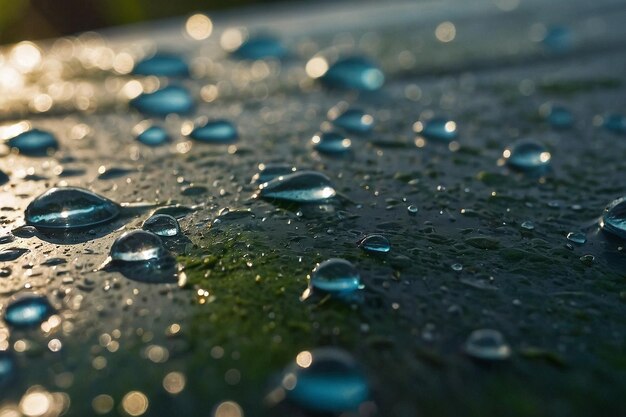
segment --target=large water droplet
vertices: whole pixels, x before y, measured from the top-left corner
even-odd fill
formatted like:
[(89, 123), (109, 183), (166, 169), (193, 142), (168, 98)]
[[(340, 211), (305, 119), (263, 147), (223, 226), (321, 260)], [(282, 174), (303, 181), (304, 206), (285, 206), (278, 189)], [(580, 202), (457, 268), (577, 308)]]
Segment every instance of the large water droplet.
[(300, 352), (293, 363), (285, 369), (282, 379), (282, 387), (285, 391), (287, 399), (305, 409), (317, 412), (334, 413), (357, 410), (362, 403), (369, 399), (369, 387), (366, 379), (353, 357), (345, 351), (335, 348), (321, 348), (310, 351)]
[(373, 116), (359, 109), (348, 109), (336, 117), (331, 119), (333, 124), (337, 127), (352, 133), (363, 134), (371, 132), (374, 126), (374, 120)]
[(218, 144), (229, 144), (235, 142), (239, 136), (234, 125), (230, 122), (226, 120), (213, 120), (215, 121), (210, 121), (201, 126), (195, 127), (189, 135), (190, 138), (200, 142)]
[(25, 328), (37, 326), (56, 312), (50, 304), (47, 298), (43, 296), (33, 295), (29, 295), (16, 300), (7, 306), (4, 315), (5, 322), (11, 326), (18, 328)]
[(0, 262), (4, 262), (16, 260), (17, 259), (26, 253), (30, 251), (29, 250), (24, 248), (8, 248), (0, 251)]
[(353, 89), (365, 91), (374, 91), (380, 89), (384, 83), (385, 78), (383, 73), (377, 66), (367, 59), (362, 57), (350, 57), (339, 60), (329, 67), (327, 71), (322, 75), (320, 79), (322, 83), (330, 87), (338, 88)]
[(329, 178), (319, 172), (311, 171), (299, 171), (294, 173), (278, 177), (259, 186), (259, 197), (272, 200), (279, 200), (303, 203), (310, 203), (323, 202), (335, 196), (336, 192)]
[(602, 229), (625, 240), (626, 238), (626, 197), (622, 197), (614, 201), (605, 208), (600, 223)]
[(312, 272), (310, 276), (309, 287), (302, 296), (302, 300), (308, 298), (313, 292), (320, 291), (323, 293), (327, 293), (339, 295), (348, 295), (361, 288), (361, 282), (359, 273), (353, 264), (343, 259), (335, 258), (331, 258), (317, 265)]
[(375, 253), (388, 253), (391, 249), (391, 245), (389, 241), (385, 236), (378, 234), (374, 234), (364, 237), (359, 243), (359, 247), (364, 250), (368, 252)]
[(314, 136), (311, 141), (315, 150), (321, 153), (332, 155), (340, 155), (349, 152), (352, 144), (351, 140), (336, 132), (322, 132), (324, 133), (319, 133)]
[(59, 145), (55, 137), (49, 132), (37, 129), (31, 129), (31, 130), (21, 133), (7, 141), (7, 144), (12, 148), (19, 150), (20, 153), (30, 156), (43, 156), (47, 155), (49, 151), (58, 149)]
[(604, 120), (604, 127), (608, 130), (615, 133), (620, 134), (626, 134), (626, 116), (619, 114), (612, 114), (607, 116)]
[(131, 262), (143, 262), (157, 259), (167, 254), (167, 252), (159, 236), (151, 232), (142, 230), (135, 230), (126, 232), (116, 239), (113, 244), (110, 251), (110, 257), (112, 261)]
[(505, 159), (508, 166), (516, 170), (530, 172), (543, 172), (548, 170), (550, 166), (551, 154), (543, 145), (533, 141), (525, 140), (517, 143), (504, 151), (503, 156)]
[(33, 200), (25, 210), (25, 222), (40, 229), (74, 229), (88, 227), (112, 221), (120, 214), (120, 207), (114, 202), (85, 189), (73, 187), (51, 188)]
[(261, 184), (269, 181), (279, 176), (291, 174), (297, 170), (294, 166), (287, 164), (259, 164), (259, 171), (252, 177), (251, 182), (255, 184)]
[(140, 75), (168, 76), (169, 77), (184, 77), (189, 75), (189, 69), (187, 63), (178, 55), (159, 53), (151, 57), (144, 59), (138, 62), (133, 69), (133, 74)]
[(166, 130), (159, 126), (151, 126), (146, 129), (137, 135), (136, 139), (140, 142), (146, 145), (151, 146), (159, 146), (164, 144), (169, 141), (169, 136)]
[(178, 235), (180, 232), (180, 227), (178, 221), (173, 216), (165, 214), (156, 214), (147, 219), (143, 224), (142, 228), (159, 236), (166, 237), (172, 237)]
[(508, 359), (511, 355), (511, 349), (502, 335), (499, 331), (490, 329), (480, 329), (472, 332), (465, 343), (464, 350), (468, 355), (480, 360), (495, 361)]
[(249, 37), (233, 52), (233, 55), (240, 59), (253, 60), (272, 58), (279, 59), (285, 57), (287, 54), (287, 50), (278, 38), (272, 36), (267, 34), (260, 35)]
[(427, 139), (436, 140), (444, 142), (450, 142), (456, 139), (458, 135), (457, 130), (457, 125), (454, 121), (444, 117), (436, 117), (426, 121), (418, 121), (412, 126), (415, 132)]
[(0, 351), (0, 387), (1, 387), (8, 383), (14, 376), (16, 371), (16, 367), (15, 360), (12, 354), (6, 351)]
[(190, 94), (185, 88), (178, 86), (168, 86), (151, 93), (144, 93), (131, 100), (130, 104), (142, 113), (151, 115), (164, 116), (171, 113), (182, 114), (190, 113), (194, 107), (194, 103)]

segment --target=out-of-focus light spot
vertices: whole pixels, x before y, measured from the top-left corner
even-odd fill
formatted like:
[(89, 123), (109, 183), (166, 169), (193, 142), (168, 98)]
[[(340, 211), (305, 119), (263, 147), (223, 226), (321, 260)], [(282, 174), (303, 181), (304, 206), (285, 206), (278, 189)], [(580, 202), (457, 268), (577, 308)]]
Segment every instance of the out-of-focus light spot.
[(122, 87), (122, 94), (128, 98), (129, 99), (131, 99), (135, 98), (140, 95), (143, 91), (143, 87), (142, 85), (139, 81), (135, 80), (132, 80), (128, 82)]
[(207, 102), (212, 102), (218, 98), (219, 92), (217, 86), (212, 84), (209, 84), (202, 87), (200, 93), (203, 100)]
[(36, 68), (41, 62), (42, 57), (41, 52), (37, 46), (30, 42), (20, 42), (11, 50), (10, 57), (10, 61), (16, 68), (22, 72), (29, 72)]
[(456, 27), (452, 22), (446, 21), (441, 23), (437, 27), (435, 31), (436, 38), (440, 41), (445, 43), (450, 42), (454, 40), (456, 36)]
[(74, 140), (81, 140), (85, 137), (90, 133), (91, 129), (87, 124), (80, 123), (73, 126), (70, 131), (69, 137)]
[(33, 108), (38, 112), (45, 112), (49, 110), (52, 106), (53, 102), (52, 98), (48, 95), (46, 94), (39, 94), (34, 98), (33, 103)]
[(246, 34), (240, 29), (231, 28), (224, 31), (220, 39), (220, 44), (224, 50), (231, 52), (238, 48), (243, 42), (246, 36)]
[(25, 416), (34, 417), (42, 416), (49, 412), (52, 405), (52, 398), (49, 393), (36, 389), (26, 393), (22, 398), (19, 405), (20, 410)]
[(24, 86), (24, 80), (21, 74), (14, 68), (5, 66), (0, 68), (0, 85), (3, 91), (14, 91), (19, 89)]
[(235, 402), (229, 401), (224, 401), (217, 406), (214, 415), (216, 417), (243, 417), (243, 411), (241, 407)]
[(131, 391), (124, 396), (122, 402), (122, 406), (124, 411), (131, 416), (139, 416), (143, 414), (147, 411), (149, 404), (148, 398), (141, 392), (137, 391)]
[(58, 339), (53, 339), (49, 341), (48, 346), (48, 347), (51, 352), (59, 352), (62, 348), (62, 342)]
[(30, 123), (26, 121), (21, 122), (10, 125), (2, 126), (0, 128), (0, 138), (5, 140), (13, 137), (30, 129), (31, 127)]
[(179, 372), (170, 372), (164, 377), (163, 382), (163, 386), (165, 390), (169, 393), (174, 395), (178, 394), (184, 390), (186, 384), (186, 380), (185, 375)]
[(213, 25), (209, 17), (203, 14), (195, 14), (188, 18), (185, 25), (185, 30), (188, 35), (192, 38), (196, 40), (203, 40), (207, 38), (211, 35), (213, 29)]
[(322, 57), (314, 57), (307, 62), (305, 69), (307, 74), (312, 78), (318, 78), (324, 75), (328, 71), (329, 67), (328, 63), (326, 59)]
[(0, 409), (0, 417), (20, 417), (22, 416), (18, 409), (17, 409), (13, 406), (9, 405)]
[(96, 414), (107, 414), (113, 409), (114, 405), (114, 401), (112, 397), (106, 394), (102, 394), (95, 397), (92, 401), (92, 407)]
[(453, 121), (448, 121), (444, 126), (445, 131), (451, 133), (456, 131), (456, 127), (457, 127), (456, 123)]
[(548, 152), (542, 152), (539, 158), (542, 163), (544, 163), (548, 162), (551, 158), (551, 154)]
[(114, 57), (113, 64), (113, 68), (117, 73), (122, 74), (127, 74), (131, 72), (135, 64), (133, 56), (125, 52), (121, 52)]
[(310, 352), (308, 351), (303, 351), (298, 354), (296, 358), (296, 362), (299, 366), (303, 368), (307, 368), (311, 365), (312, 361), (312, 356)]
[(146, 348), (146, 355), (149, 360), (155, 363), (163, 363), (167, 361), (169, 357), (169, 352), (166, 348), (156, 345), (151, 345)]

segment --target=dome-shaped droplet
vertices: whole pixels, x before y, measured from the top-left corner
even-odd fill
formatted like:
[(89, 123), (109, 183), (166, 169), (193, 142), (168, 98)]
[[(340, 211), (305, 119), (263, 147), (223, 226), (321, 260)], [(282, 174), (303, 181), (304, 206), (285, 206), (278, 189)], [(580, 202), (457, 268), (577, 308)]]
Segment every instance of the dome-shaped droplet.
[(146, 145), (151, 146), (159, 146), (164, 144), (168, 142), (170, 138), (166, 130), (159, 126), (151, 126), (146, 129), (137, 135), (136, 139), (140, 142)]
[(287, 175), (293, 173), (297, 170), (294, 166), (287, 164), (276, 164), (271, 163), (267, 164), (259, 164), (259, 171), (252, 178), (250, 183), (261, 184), (267, 182), (279, 176), (283, 175)]
[(233, 55), (238, 58), (248, 60), (255, 60), (271, 58), (279, 59), (285, 57), (287, 54), (287, 49), (278, 38), (272, 36), (267, 34), (252, 36), (244, 40), (238, 48), (233, 51)]
[(614, 201), (605, 208), (600, 223), (602, 229), (615, 235), (623, 239), (626, 239), (626, 197), (622, 197)]
[(384, 83), (385, 78), (383, 73), (377, 66), (367, 59), (362, 57), (350, 57), (339, 60), (330, 66), (320, 79), (322, 83), (330, 87), (336, 88), (351, 89), (366, 91), (374, 91), (380, 89)]
[(359, 134), (363, 134), (371, 132), (374, 126), (374, 117), (371, 115), (359, 109), (348, 109), (332, 119), (332, 124), (338, 128), (344, 129), (349, 132)]
[(142, 230), (134, 230), (125, 233), (116, 239), (111, 248), (110, 253), (110, 257), (112, 261), (131, 262), (143, 262), (152, 260), (156, 260), (167, 254), (160, 237), (151, 232)]
[(586, 243), (587, 239), (585, 234), (581, 232), (569, 232), (567, 235), (567, 240), (574, 243), (581, 245), (585, 243)]
[(137, 63), (131, 73), (138, 75), (147, 75), (173, 77), (185, 77), (189, 75), (189, 68), (186, 62), (179, 55), (159, 53), (151, 57), (142, 60)]
[(353, 264), (343, 259), (336, 258), (332, 258), (317, 265), (310, 275), (310, 287), (312, 291), (320, 291), (328, 293), (341, 294), (351, 293), (357, 290), (361, 287), (361, 282), (359, 273)]
[(24, 248), (9, 248), (1, 250), (0, 251), (0, 262), (4, 262), (16, 260), (17, 259), (26, 253), (30, 251), (29, 250)]
[(549, 123), (553, 128), (558, 129), (567, 129), (573, 126), (574, 122), (574, 115), (567, 108), (559, 106), (551, 106), (547, 111), (547, 119)]
[(436, 117), (426, 121), (418, 121), (412, 126), (415, 132), (427, 139), (448, 142), (455, 140), (458, 135), (456, 122), (444, 117)]
[(348, 153), (352, 145), (352, 141), (340, 134), (335, 132), (324, 132), (314, 135), (311, 141), (315, 150), (321, 153), (332, 155), (339, 155)]
[(229, 144), (235, 142), (238, 138), (238, 133), (236, 128), (230, 121), (224, 120), (212, 120), (200, 126), (195, 127), (189, 135), (189, 137), (199, 142), (215, 144)]
[(144, 93), (131, 100), (130, 104), (142, 113), (151, 115), (164, 116), (171, 113), (182, 114), (190, 113), (194, 107), (194, 102), (190, 94), (185, 88), (178, 86), (168, 86), (151, 93)]
[(73, 229), (89, 227), (108, 222), (116, 218), (120, 212), (120, 207), (114, 202), (85, 189), (71, 187), (51, 188), (33, 200), (25, 210), (25, 222), (40, 229)]
[(50, 304), (47, 298), (43, 296), (33, 295), (29, 295), (18, 299), (9, 304), (5, 309), (4, 318), (5, 322), (11, 326), (18, 328), (25, 328), (37, 326), (56, 312)]
[(388, 253), (391, 249), (391, 245), (389, 241), (385, 236), (378, 234), (374, 234), (364, 237), (359, 243), (359, 247), (364, 250), (368, 252), (375, 253)]
[(18, 150), (22, 154), (30, 156), (45, 156), (52, 150), (58, 149), (59, 145), (55, 137), (49, 132), (37, 129), (32, 129), (25, 132), (21, 133), (7, 141), (8, 146)]
[(551, 158), (551, 154), (543, 145), (533, 141), (526, 140), (524, 141), (520, 141), (504, 151), (503, 156), (505, 159), (508, 166), (516, 170), (529, 172), (532, 171), (543, 171), (549, 169)]
[(345, 351), (335, 348), (320, 348), (310, 351), (300, 352), (293, 363), (286, 368), (282, 377), (282, 387), (285, 391), (287, 400), (309, 411), (337, 414), (348, 411), (356, 411), (362, 403), (369, 399), (369, 386), (365, 377), (353, 357)]
[(142, 228), (159, 236), (166, 237), (172, 237), (178, 235), (180, 232), (180, 227), (177, 219), (170, 215), (164, 214), (156, 214), (147, 219), (143, 224)]
[(0, 351), (0, 387), (2, 387), (10, 381), (14, 376), (16, 372), (16, 368), (15, 360), (12, 354), (7, 351)]
[(259, 186), (259, 197), (272, 200), (279, 200), (303, 203), (313, 203), (325, 201), (335, 196), (336, 192), (329, 178), (319, 172), (311, 171), (298, 171), (294, 173), (278, 177)]
[(626, 116), (619, 114), (613, 114), (606, 116), (603, 124), (606, 129), (612, 132), (619, 134), (626, 134)]
[(465, 343), (464, 350), (470, 356), (480, 360), (495, 361), (508, 359), (511, 355), (511, 349), (500, 332), (496, 330), (486, 329), (480, 329), (472, 332)]

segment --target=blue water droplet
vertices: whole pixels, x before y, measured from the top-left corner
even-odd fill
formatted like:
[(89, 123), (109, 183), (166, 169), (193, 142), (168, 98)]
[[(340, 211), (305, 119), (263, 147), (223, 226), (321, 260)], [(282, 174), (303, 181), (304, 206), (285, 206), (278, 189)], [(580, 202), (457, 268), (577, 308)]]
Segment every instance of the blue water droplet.
[(542, 42), (545, 47), (551, 52), (559, 54), (569, 52), (574, 46), (574, 37), (572, 32), (569, 28), (562, 26), (554, 26), (548, 28)]
[(535, 225), (534, 222), (530, 221), (525, 221), (521, 223), (521, 228), (522, 228), (526, 230), (531, 231), (535, 229)]
[(413, 127), (415, 132), (427, 139), (445, 142), (450, 142), (456, 139), (458, 135), (456, 122), (444, 117), (436, 117), (426, 121), (419, 121), (415, 123)]
[(24, 248), (8, 248), (0, 251), (0, 262), (4, 262), (16, 260), (17, 259), (26, 253), (30, 251), (29, 250)]
[(365, 134), (371, 132), (374, 126), (374, 120), (373, 116), (359, 109), (348, 109), (336, 117), (337, 118), (332, 119), (332, 123), (337, 127), (352, 133), (361, 134)]
[(457, 272), (459, 272), (463, 270), (463, 265), (459, 263), (456, 263), (451, 265), (451, 269)]
[(572, 113), (567, 109), (563, 107), (559, 106), (554, 106), (550, 108), (548, 114), (547, 119), (551, 126), (556, 129), (567, 129), (572, 127), (574, 123), (574, 117)]
[(159, 126), (150, 126), (141, 133), (137, 135), (136, 139), (140, 142), (146, 145), (151, 146), (159, 146), (164, 144), (168, 142), (170, 138), (166, 130)]
[(279, 176), (283, 175), (287, 175), (293, 173), (297, 170), (294, 166), (287, 164), (259, 164), (259, 171), (251, 178), (251, 183), (257, 184), (261, 184), (269, 181)]
[(353, 357), (345, 351), (335, 348), (320, 348), (310, 351), (305, 351), (298, 354), (295, 361), (284, 370), (282, 378), (282, 387), (285, 391), (287, 400), (305, 409), (316, 412), (333, 413), (340, 413), (348, 411), (356, 411), (362, 403), (369, 399), (369, 386), (365, 377)]
[(33, 295), (29, 295), (18, 299), (7, 306), (4, 315), (4, 320), (11, 326), (18, 328), (25, 328), (37, 326), (56, 312), (50, 304), (47, 298), (43, 296)]
[(229, 144), (238, 140), (238, 133), (236, 128), (230, 121), (224, 120), (213, 120), (199, 126), (195, 127), (189, 135), (189, 137), (199, 142), (215, 144)]
[(490, 329), (480, 329), (472, 332), (466, 341), (464, 347), (465, 353), (476, 359), (491, 361), (507, 360), (511, 355), (511, 349), (502, 335), (499, 331)]
[(172, 237), (178, 235), (180, 232), (180, 227), (178, 221), (173, 216), (165, 214), (156, 214), (147, 219), (143, 224), (142, 228), (159, 236), (166, 237)]
[(185, 77), (189, 75), (189, 68), (187, 64), (180, 56), (171, 54), (158, 53), (153, 56), (142, 60), (137, 63), (131, 73), (138, 75), (147, 75), (173, 77)]
[(0, 387), (2, 387), (10, 381), (15, 375), (17, 369), (14, 358), (12, 354), (6, 351), (0, 351)]
[(73, 187), (51, 188), (33, 200), (25, 210), (25, 220), (27, 224), (42, 229), (75, 229), (89, 227), (111, 221), (120, 214), (120, 206), (110, 200), (85, 189)]
[(270, 181), (260, 185), (260, 190), (258, 196), (265, 199), (304, 203), (310, 203), (323, 202), (335, 196), (336, 192), (329, 178), (319, 172), (311, 171), (298, 171), (294, 173), (278, 177)]
[(530, 172), (543, 172), (548, 170), (550, 166), (551, 154), (542, 144), (529, 140), (525, 140), (517, 143), (504, 151), (503, 156), (505, 159), (508, 166), (516, 170)]
[(567, 234), (567, 240), (574, 243), (581, 245), (585, 243), (586, 243), (587, 239), (585, 234), (581, 232), (571, 232)]
[(157, 116), (164, 116), (171, 113), (182, 114), (190, 113), (194, 107), (194, 102), (190, 94), (185, 88), (178, 86), (168, 86), (151, 93), (144, 93), (130, 101), (130, 104), (142, 113)]
[(626, 238), (626, 197), (622, 197), (614, 201), (605, 208), (600, 223), (602, 229), (625, 240)]
[(288, 51), (278, 38), (267, 34), (263, 34), (261, 35), (253, 36), (246, 39), (233, 53), (234, 56), (241, 59), (250, 60), (255, 60), (273, 58), (280, 59), (286, 56)]
[(612, 114), (607, 116), (604, 120), (604, 127), (608, 130), (614, 133), (621, 134), (626, 134), (626, 116), (619, 114)]
[(409, 215), (413, 215), (413, 216), (417, 214), (419, 209), (418, 208), (416, 205), (409, 205), (407, 208)]
[(359, 247), (364, 250), (368, 252), (375, 253), (388, 253), (391, 249), (391, 245), (389, 241), (385, 236), (378, 234), (374, 234), (364, 237), (359, 243)]
[(319, 133), (314, 136), (311, 141), (315, 150), (321, 153), (332, 155), (340, 155), (349, 152), (352, 144), (351, 140), (336, 132), (322, 132), (324, 133)]
[(31, 130), (21, 133), (7, 141), (9, 147), (19, 150), (20, 153), (30, 156), (43, 156), (47, 155), (49, 151), (58, 149), (59, 145), (55, 137), (49, 132), (37, 129), (31, 129)]
[(383, 73), (377, 66), (367, 59), (362, 57), (350, 57), (339, 60), (329, 67), (327, 71), (322, 75), (320, 79), (322, 83), (330, 87), (348, 89), (354, 89), (364, 91), (374, 91), (380, 89), (384, 83), (385, 78)]
[(318, 291), (325, 293), (340, 295), (346, 295), (352, 293), (361, 288), (361, 284), (360, 275), (354, 265), (344, 259), (336, 258), (332, 258), (317, 265), (312, 272), (310, 276), (309, 288), (303, 294), (302, 299), (306, 298), (312, 293)]
[(151, 232), (142, 230), (135, 230), (126, 232), (116, 239), (113, 244), (110, 251), (110, 257), (113, 262), (143, 262), (152, 260), (156, 260), (168, 254), (159, 236)]

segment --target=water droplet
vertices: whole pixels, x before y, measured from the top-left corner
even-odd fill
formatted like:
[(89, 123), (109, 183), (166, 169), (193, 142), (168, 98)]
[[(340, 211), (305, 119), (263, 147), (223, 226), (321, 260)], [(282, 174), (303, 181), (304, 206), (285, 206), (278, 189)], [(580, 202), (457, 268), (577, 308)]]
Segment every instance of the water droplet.
[(159, 126), (150, 126), (142, 132), (136, 136), (137, 140), (142, 143), (149, 146), (157, 146), (162, 145), (168, 142), (170, 138), (166, 130)]
[(41, 229), (75, 229), (89, 227), (111, 221), (120, 214), (120, 206), (106, 198), (84, 189), (73, 187), (51, 188), (33, 200), (25, 210), (25, 219), (28, 224)]
[(135, 230), (126, 232), (116, 239), (113, 244), (110, 251), (110, 256), (112, 261), (131, 262), (143, 262), (157, 259), (167, 254), (167, 252), (159, 236), (151, 232), (142, 230)]
[(554, 106), (550, 108), (548, 114), (547, 119), (550, 124), (553, 128), (560, 129), (567, 129), (573, 126), (574, 122), (574, 117), (572, 113), (567, 109), (563, 107), (558, 106)]
[(262, 184), (271, 180), (279, 176), (286, 175), (290, 174), (296, 171), (296, 167), (288, 164), (261, 164), (259, 167), (259, 171), (252, 177), (251, 182), (257, 184)]
[(4, 171), (0, 170), (0, 185), (4, 184), (9, 181), (10, 178), (9, 177)]
[(329, 67), (327, 71), (322, 75), (320, 79), (322, 83), (330, 87), (336, 88), (353, 89), (365, 91), (375, 91), (382, 87), (385, 78), (383, 73), (377, 66), (367, 59), (362, 57), (350, 57), (339, 60)]
[(511, 349), (502, 335), (499, 331), (490, 329), (480, 329), (472, 332), (465, 343), (464, 350), (471, 357), (482, 360), (492, 361), (507, 360), (511, 355)]
[(207, 187), (190, 185), (191, 186), (183, 187), (181, 190), (181, 194), (187, 196), (196, 196), (206, 194), (209, 190)]
[(463, 270), (463, 265), (459, 263), (456, 263), (451, 265), (451, 269), (455, 271), (459, 272)]
[(418, 121), (412, 126), (415, 132), (427, 139), (445, 142), (450, 142), (456, 139), (458, 135), (456, 122), (444, 117), (436, 117), (424, 122)]
[(12, 234), (5, 234), (7, 235), (0, 236), (0, 244), (6, 244), (15, 241), (15, 236)]
[(49, 132), (37, 129), (31, 129), (31, 130), (21, 133), (7, 141), (8, 146), (17, 149), (22, 154), (30, 156), (43, 156), (47, 155), (49, 151), (58, 149), (59, 145), (55, 137)]
[(587, 254), (580, 257), (580, 261), (586, 266), (592, 266), (594, 261), (595, 261), (595, 257), (594, 256), (590, 254)]
[(351, 140), (336, 132), (325, 132), (323, 133), (319, 133), (314, 136), (311, 141), (315, 150), (321, 153), (335, 155), (345, 154), (345, 153), (349, 152), (352, 144)]
[(165, 214), (158, 214), (150, 217), (143, 223), (142, 228), (159, 236), (166, 237), (172, 237), (178, 235), (180, 232), (180, 227), (178, 221), (173, 216)]
[(102, 180), (106, 180), (113, 179), (125, 176), (136, 171), (133, 169), (122, 168), (116, 167), (107, 168), (102, 172), (98, 175), (98, 179)]
[(600, 223), (601, 228), (606, 231), (623, 239), (626, 239), (626, 197), (622, 197), (614, 201), (605, 208)]
[(508, 148), (504, 151), (503, 156), (505, 159), (508, 166), (516, 170), (528, 172), (543, 172), (548, 170), (550, 166), (551, 154), (543, 145), (533, 141), (525, 140), (514, 144), (512, 148)]
[(195, 211), (195, 207), (189, 207), (184, 205), (178, 204), (173, 205), (165, 206), (157, 208), (151, 215), (164, 214), (170, 215), (178, 219), (183, 218), (189, 214)]
[(0, 351), (0, 387), (4, 386), (7, 383), (12, 379), (16, 371), (16, 367), (15, 360), (12, 354), (6, 351)]
[(17, 228), (12, 231), (13, 234), (18, 237), (25, 238), (30, 238), (36, 235), (37, 234), (37, 230), (34, 226), (25, 225)]
[(604, 121), (604, 127), (608, 130), (614, 133), (621, 134), (626, 134), (626, 116), (619, 114), (611, 114), (606, 117)]
[(4, 262), (16, 260), (17, 259), (26, 253), (30, 251), (29, 250), (24, 248), (6, 248), (8, 249), (1, 250), (0, 253), (0, 262)]
[(151, 93), (144, 93), (130, 101), (130, 104), (142, 113), (157, 116), (164, 116), (171, 113), (182, 114), (190, 113), (194, 107), (194, 103), (190, 94), (185, 88), (178, 86), (168, 86)]
[(37, 326), (56, 312), (50, 304), (47, 298), (43, 296), (33, 295), (29, 295), (17, 299), (7, 306), (4, 315), (5, 322), (11, 326), (18, 328), (25, 328)]
[(282, 379), (282, 385), (288, 400), (308, 410), (327, 413), (338, 413), (357, 410), (359, 406), (369, 398), (369, 386), (365, 377), (353, 357), (345, 351), (335, 348), (320, 348), (310, 351), (305, 351), (298, 354), (295, 361), (285, 369)]
[(375, 253), (388, 253), (391, 249), (391, 245), (389, 241), (385, 236), (378, 234), (373, 234), (367, 236), (360, 241), (358, 245), (360, 248), (368, 252)]
[(240, 59), (251, 60), (267, 59), (270, 58), (280, 59), (286, 56), (288, 51), (278, 38), (267, 34), (264, 34), (255, 36), (248, 37), (237, 49), (233, 51), (233, 55)]
[(585, 243), (586, 243), (587, 239), (585, 234), (581, 232), (571, 232), (567, 234), (567, 240), (574, 243), (581, 245)]
[(215, 121), (210, 121), (201, 126), (195, 127), (189, 135), (190, 138), (200, 142), (218, 144), (229, 144), (235, 142), (239, 136), (234, 125), (230, 122), (226, 120), (213, 120)]
[(409, 215), (416, 215), (418, 211), (418, 207), (414, 205), (409, 205), (407, 208)]
[(290, 202), (309, 203), (323, 202), (335, 196), (336, 192), (329, 178), (319, 172), (311, 171), (299, 171), (294, 173), (278, 177), (270, 181), (260, 185), (259, 197), (264, 199), (290, 201)]
[(318, 291), (337, 295), (341, 296), (350, 294), (361, 288), (361, 282), (359, 273), (353, 264), (343, 259), (335, 258), (331, 258), (317, 265), (313, 270), (310, 276), (309, 287), (302, 296), (303, 300), (309, 297), (313, 292)]
[(374, 120), (373, 116), (359, 109), (347, 109), (346, 111), (338, 115), (336, 118), (332, 119), (332, 123), (337, 127), (352, 133), (363, 134), (371, 132), (374, 126)]
[(0, 267), (0, 278), (6, 278), (12, 275), (12, 269), (8, 267)]
[(181, 57), (171, 54), (158, 53), (153, 56), (142, 60), (137, 63), (133, 69), (133, 74), (138, 75), (147, 75), (173, 77), (185, 77), (189, 75), (189, 68), (186, 62)]
[(530, 231), (535, 229), (535, 225), (534, 222), (530, 221), (523, 221), (525, 222), (521, 223), (521, 228), (525, 229)]

